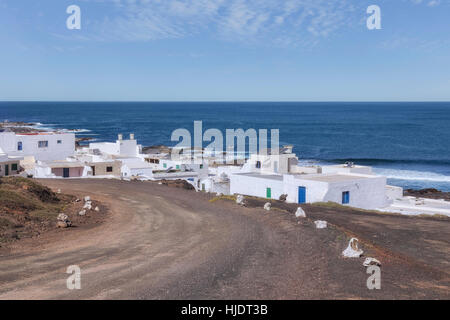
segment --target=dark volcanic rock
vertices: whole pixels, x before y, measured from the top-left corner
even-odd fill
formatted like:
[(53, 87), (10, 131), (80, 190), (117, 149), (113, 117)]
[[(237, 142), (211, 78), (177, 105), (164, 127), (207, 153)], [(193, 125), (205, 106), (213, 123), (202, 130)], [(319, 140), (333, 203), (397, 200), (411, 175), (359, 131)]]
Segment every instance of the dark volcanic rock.
[(188, 182), (184, 180), (180, 179), (176, 179), (178, 180), (163, 180), (160, 182), (164, 185), (166, 185), (172, 187), (181, 188), (189, 190), (195, 190), (194, 186)]
[(408, 189), (404, 191), (404, 195), (407, 196), (420, 197), (424, 198), (437, 199), (443, 199), (449, 201), (450, 201), (450, 192), (443, 192), (433, 188), (430, 188), (426, 189), (419, 189), (421, 190)]

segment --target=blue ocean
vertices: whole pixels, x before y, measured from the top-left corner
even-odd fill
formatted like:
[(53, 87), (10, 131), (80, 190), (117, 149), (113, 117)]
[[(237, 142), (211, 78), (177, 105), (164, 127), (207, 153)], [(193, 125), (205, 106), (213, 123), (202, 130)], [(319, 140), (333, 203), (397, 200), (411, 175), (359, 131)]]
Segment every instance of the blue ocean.
[(388, 176), (390, 184), (410, 188), (435, 188), (450, 192), (450, 102), (431, 103), (425, 102), (386, 103), (338, 102), (334, 103), (308, 102), (166, 102), (0, 102), (0, 120), (35, 122), (46, 128), (65, 129), (79, 129), (77, 137), (91, 137), (96, 141), (115, 141), (118, 133), (135, 133), (138, 142), (144, 146), (162, 144), (172, 146), (171, 134), (175, 129), (184, 128), (192, 131), (194, 120), (203, 120), (203, 129), (216, 128), (225, 133), (225, 129), (280, 129), (280, 144), (292, 144), (297, 155), (302, 161), (315, 164), (352, 162), (375, 167), (375, 172)]

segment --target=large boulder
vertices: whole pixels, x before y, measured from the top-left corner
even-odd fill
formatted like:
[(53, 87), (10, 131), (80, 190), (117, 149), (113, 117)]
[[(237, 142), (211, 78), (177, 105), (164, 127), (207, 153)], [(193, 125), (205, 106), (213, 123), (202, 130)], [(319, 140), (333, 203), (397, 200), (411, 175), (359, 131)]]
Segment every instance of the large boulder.
[(60, 213), (57, 217), (57, 227), (60, 228), (66, 228), (71, 226), (72, 224), (67, 215), (63, 213)]
[(279, 198), (280, 201), (285, 202), (287, 198), (287, 194), (282, 194)]
[(57, 227), (60, 228), (65, 228), (69, 227), (69, 224), (66, 222), (62, 221), (58, 221), (57, 223)]
[(170, 187), (181, 188), (188, 190), (195, 190), (195, 188), (192, 184), (185, 180), (181, 179), (171, 180), (166, 180), (165, 179), (161, 180), (161, 182), (162, 184)]

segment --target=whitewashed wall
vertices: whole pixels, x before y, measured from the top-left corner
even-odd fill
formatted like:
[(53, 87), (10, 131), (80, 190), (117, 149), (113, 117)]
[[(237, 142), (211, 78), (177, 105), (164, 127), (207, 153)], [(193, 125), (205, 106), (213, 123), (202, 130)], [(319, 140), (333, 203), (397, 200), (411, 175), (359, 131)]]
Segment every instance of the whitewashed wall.
[(284, 178), (285, 192), (288, 194), (287, 201), (290, 202), (298, 203), (298, 187), (302, 186), (306, 187), (306, 203), (323, 202), (334, 202), (342, 205), (342, 193), (346, 191), (350, 191), (350, 199), (349, 206), (365, 209), (371, 209), (380, 208), (388, 205), (388, 201), (385, 190), (386, 182), (386, 178), (377, 176), (365, 177), (355, 176), (355, 180), (336, 182), (329, 182), (295, 178), (295, 176), (285, 174)]
[(319, 181), (307, 180), (298, 179), (292, 175), (284, 175), (284, 193), (287, 194), (287, 202), (298, 203), (298, 189), (300, 185), (306, 188), (306, 203), (310, 203), (319, 202), (323, 201), (327, 193), (329, 188), (328, 183)]
[(392, 201), (403, 198), (403, 188), (400, 187), (387, 185), (386, 188), (386, 195), (389, 200)]
[(139, 153), (139, 149), (137, 145), (137, 141), (135, 140), (123, 140), (115, 142), (119, 145), (119, 154), (122, 156), (129, 156), (134, 157), (138, 155)]
[(230, 176), (230, 194), (239, 194), (259, 197), (266, 198), (266, 188), (271, 188), (271, 199), (278, 199), (283, 193), (283, 180), (277, 180), (260, 177), (247, 176), (247, 175), (234, 174)]
[(350, 191), (350, 201), (348, 205), (349, 206), (365, 209), (375, 209), (384, 207), (388, 205), (388, 200), (386, 194), (386, 177), (377, 177), (375, 178), (362, 179), (350, 182), (336, 182), (330, 183), (328, 192), (325, 196), (324, 201), (326, 202), (330, 201), (338, 203), (342, 203), (342, 192), (346, 191)]

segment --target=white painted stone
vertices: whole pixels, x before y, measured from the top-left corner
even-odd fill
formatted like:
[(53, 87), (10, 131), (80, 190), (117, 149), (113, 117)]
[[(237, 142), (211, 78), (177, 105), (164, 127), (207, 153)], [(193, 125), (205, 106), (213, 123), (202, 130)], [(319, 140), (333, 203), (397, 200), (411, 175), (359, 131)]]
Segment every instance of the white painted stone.
[(327, 223), (326, 221), (318, 220), (314, 222), (316, 226), (317, 229), (322, 229), (327, 228)]
[(356, 238), (351, 238), (348, 246), (342, 253), (342, 254), (344, 257), (355, 258), (359, 258), (363, 253), (363, 252), (358, 246), (358, 239)]
[(298, 207), (297, 212), (296, 210), (295, 216), (298, 218), (306, 218), (306, 215), (304, 211), (301, 207)]
[(83, 209), (92, 210), (92, 206), (91, 202), (86, 202), (84, 206), (83, 205)]
[(368, 257), (368, 259), (367, 257), (363, 263), (363, 266), (368, 267), (372, 265), (381, 266), (381, 262), (378, 260), (374, 258)]
[(242, 195), (238, 195), (236, 199), (236, 203), (240, 205), (243, 205), (244, 203), (244, 196)]
[(66, 214), (62, 213), (61, 213), (57, 216), (57, 220), (59, 221), (63, 221), (64, 222), (68, 220), (68, 216)]

